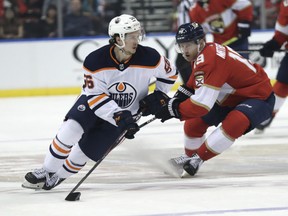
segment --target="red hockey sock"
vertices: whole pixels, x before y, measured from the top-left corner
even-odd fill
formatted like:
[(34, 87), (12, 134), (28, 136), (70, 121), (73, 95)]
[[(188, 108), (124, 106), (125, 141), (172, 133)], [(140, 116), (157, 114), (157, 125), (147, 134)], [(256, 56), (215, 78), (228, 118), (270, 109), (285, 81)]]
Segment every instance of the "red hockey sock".
[(273, 90), (276, 95), (283, 98), (287, 97), (288, 93), (288, 84), (285, 84), (278, 81), (276, 81), (276, 82), (273, 86)]
[(192, 150), (185, 148), (185, 154), (190, 157), (195, 153), (196, 153), (197, 150)]
[(222, 123), (222, 127), (226, 134), (231, 137), (231, 138), (236, 139), (243, 135), (245, 131), (246, 131), (250, 124), (250, 122), (247, 116), (241, 112), (237, 110), (232, 110), (227, 116)]
[(218, 154), (213, 152), (209, 149), (207, 147), (206, 143), (204, 142), (197, 151), (198, 156), (204, 161), (208, 160), (218, 155)]

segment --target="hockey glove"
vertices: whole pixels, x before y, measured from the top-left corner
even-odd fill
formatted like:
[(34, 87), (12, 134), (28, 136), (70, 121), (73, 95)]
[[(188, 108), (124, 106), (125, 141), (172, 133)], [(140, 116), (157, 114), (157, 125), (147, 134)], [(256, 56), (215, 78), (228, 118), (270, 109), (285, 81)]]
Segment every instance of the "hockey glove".
[(195, 90), (191, 88), (190, 88), (183, 84), (184, 85), (179, 86), (176, 92), (173, 97), (174, 98), (178, 98), (180, 102), (182, 102), (191, 97), (195, 92)]
[(241, 38), (246, 38), (250, 36), (251, 34), (251, 23), (248, 21), (240, 21), (237, 23), (238, 29), (238, 37)]
[(135, 134), (139, 131), (139, 127), (137, 123), (134, 120), (132, 115), (130, 111), (126, 110), (122, 110), (124, 111), (115, 112), (113, 117), (118, 127), (122, 129), (120, 130), (127, 130), (125, 137), (128, 139), (133, 139)]
[(275, 39), (270, 39), (272, 40), (267, 41), (259, 51), (261, 55), (261, 56), (266, 57), (273, 57), (274, 51), (280, 49), (281, 47)]
[(158, 111), (155, 115), (156, 118), (161, 119), (161, 121), (162, 123), (174, 117), (180, 119), (181, 117), (178, 109), (180, 102), (181, 101), (177, 98), (171, 98), (166, 105), (162, 107), (160, 111)]
[(160, 110), (162, 106), (166, 105), (167, 103), (170, 98), (164, 93), (160, 91), (154, 91), (154, 92), (148, 95), (139, 102), (139, 108), (138, 112), (142, 112), (142, 116), (147, 116), (151, 114), (153, 114), (153, 115)]

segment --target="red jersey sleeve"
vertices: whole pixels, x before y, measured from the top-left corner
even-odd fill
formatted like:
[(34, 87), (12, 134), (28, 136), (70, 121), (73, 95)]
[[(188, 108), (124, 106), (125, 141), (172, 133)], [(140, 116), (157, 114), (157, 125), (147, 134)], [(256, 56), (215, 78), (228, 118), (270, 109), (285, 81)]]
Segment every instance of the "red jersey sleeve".
[(273, 38), (281, 45), (288, 41), (288, 0), (284, 0), (281, 2), (279, 14), (276, 22), (275, 29), (275, 34)]

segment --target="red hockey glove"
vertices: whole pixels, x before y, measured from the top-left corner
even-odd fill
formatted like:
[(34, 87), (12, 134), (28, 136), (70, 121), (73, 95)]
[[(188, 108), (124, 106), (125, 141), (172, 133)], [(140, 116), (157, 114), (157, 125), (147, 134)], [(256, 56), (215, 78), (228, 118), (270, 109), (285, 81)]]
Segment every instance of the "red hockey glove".
[(191, 97), (195, 92), (195, 90), (191, 88), (190, 88), (183, 84), (184, 85), (179, 86), (176, 92), (173, 97), (174, 98), (178, 98), (180, 102), (182, 102)]
[(133, 139), (135, 134), (139, 131), (139, 127), (137, 123), (135, 123), (135, 122), (132, 115), (130, 111), (126, 110), (123, 111), (115, 112), (113, 117), (118, 127), (121, 128), (122, 131), (127, 130), (125, 137), (128, 139)]
[(181, 117), (181, 116), (178, 109), (180, 102), (181, 101), (177, 98), (171, 98), (166, 105), (162, 107), (160, 111), (158, 111), (155, 115), (156, 118), (161, 119), (161, 121), (162, 123), (174, 117), (180, 119)]
[(241, 38), (246, 38), (250, 36), (251, 34), (251, 22), (247, 21), (240, 21), (237, 23), (238, 29), (238, 37)]
[(272, 40), (267, 41), (259, 51), (261, 55), (261, 56), (266, 57), (273, 57), (274, 51), (280, 49), (281, 47), (275, 39), (270, 39)]
[(160, 110), (162, 106), (166, 105), (168, 101), (170, 98), (164, 93), (160, 91), (154, 91), (154, 92), (148, 95), (141, 100), (140, 100), (139, 104), (139, 108), (138, 112), (142, 112), (142, 116), (147, 116), (151, 114), (153, 114), (153, 115)]

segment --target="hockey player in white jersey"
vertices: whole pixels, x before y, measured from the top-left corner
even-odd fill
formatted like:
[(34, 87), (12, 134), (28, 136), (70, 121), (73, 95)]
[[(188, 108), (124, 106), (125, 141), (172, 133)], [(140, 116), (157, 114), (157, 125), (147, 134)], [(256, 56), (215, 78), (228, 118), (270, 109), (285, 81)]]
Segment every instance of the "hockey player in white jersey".
[[(177, 73), (174, 65), (171, 64), (169, 60), (159, 54), (155, 49), (143, 46), (139, 44), (143, 37), (142, 29), (139, 21), (134, 16), (123, 14), (112, 19), (109, 24), (109, 28), (108, 32), (110, 37), (109, 44), (90, 53), (86, 58), (83, 65), (84, 69), (84, 80), (83, 91), (75, 103), (67, 114), (64, 122), (50, 145), (41, 168), (28, 172), (25, 176), (26, 182), (23, 183), (23, 187), (30, 188), (41, 188), (47, 190), (51, 189), (73, 174), (77, 173), (85, 166), (86, 162), (90, 159), (97, 161), (102, 158), (122, 132), (127, 130), (125, 137), (129, 139), (133, 139), (135, 134), (139, 129), (139, 127), (132, 117), (141, 111), (144, 115), (155, 114), (162, 105), (164, 101), (168, 98), (166, 94), (171, 88), (177, 78)], [(148, 96), (148, 91), (150, 80), (156, 78), (156, 90)]]

